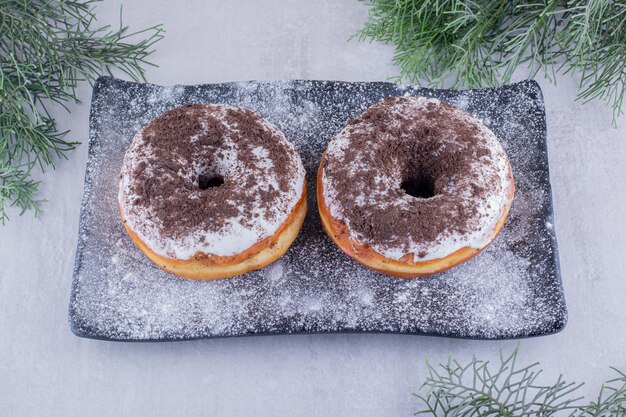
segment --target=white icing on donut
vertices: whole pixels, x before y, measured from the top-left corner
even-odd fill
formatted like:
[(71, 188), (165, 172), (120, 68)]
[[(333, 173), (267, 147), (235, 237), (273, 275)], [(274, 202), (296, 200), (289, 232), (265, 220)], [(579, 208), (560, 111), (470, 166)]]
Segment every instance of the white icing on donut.
[[(145, 126), (135, 135), (123, 161), (118, 197), (120, 206), (127, 224), (150, 249), (161, 256), (173, 259), (187, 260), (200, 252), (207, 255), (228, 256), (239, 254), (259, 242), (275, 234), (292, 212), (302, 196), (305, 177), (305, 171), (298, 153), (295, 148), (276, 126), (264, 119), (259, 120), (262, 128), (272, 132), (273, 138), (281, 143), (287, 155), (296, 168), (289, 174), (287, 192), (281, 191), (270, 206), (261, 204), (258, 198), (259, 190), (278, 189), (279, 179), (274, 168), (274, 162), (268, 156), (268, 150), (262, 146), (258, 146), (251, 151), (259, 158), (255, 166), (254, 172), (250, 172), (238, 157), (240, 149), (244, 144), (232, 139), (231, 134), (238, 130), (236, 125), (227, 120), (227, 111), (242, 111), (242, 109), (224, 104), (204, 104), (203, 108), (206, 115), (215, 117), (226, 129), (221, 156), (211, 168), (215, 173), (227, 178), (242, 180), (248, 178), (252, 179), (253, 187), (237, 190), (246, 194), (246, 205), (250, 204), (249, 210), (244, 210), (240, 207), (236, 215), (228, 217), (217, 231), (202, 227), (182, 236), (163, 236), (163, 226), (155, 215), (154, 204), (142, 205), (136, 203), (138, 196), (134, 189), (134, 172), (141, 163), (147, 164), (146, 171), (150, 173), (154, 150), (144, 138)], [(175, 173), (198, 186), (197, 178), (206, 168), (195, 162)], [(207, 133), (209, 120), (205, 118), (202, 122), (202, 132), (187, 139), (191, 142), (197, 141), (200, 135)], [(189, 192), (188, 198), (193, 199), (202, 198), (201, 190)], [(168, 199), (167, 194), (157, 198)]]
[[(322, 183), (324, 200), (333, 218), (347, 225), (352, 239), (369, 246), (380, 254), (390, 259), (399, 260), (405, 255), (413, 254), (415, 261), (424, 261), (442, 258), (464, 247), (482, 248), (494, 238), (493, 229), (502, 216), (505, 209), (511, 202), (508, 196), (511, 192), (513, 186), (509, 173), (509, 163), (505, 152), (494, 133), (474, 117), (458, 108), (446, 105), (444, 109), (440, 100), (422, 97), (404, 97), (401, 101), (391, 105), (392, 119), (389, 123), (398, 127), (401, 121), (411, 121), (413, 127), (418, 127), (430, 123), (425, 116), (427, 104), (448, 111), (446, 115), (478, 128), (477, 138), (481, 144), (491, 151), (491, 157), (483, 157), (487, 163), (472, 163), (473, 172), (476, 176), (475, 183), (488, 189), (482, 199), (473, 198), (467, 190), (457, 202), (463, 207), (477, 207), (477, 215), (473, 216), (474, 227), (467, 233), (452, 232), (443, 229), (435, 240), (426, 244), (411, 240), (400, 246), (393, 246), (370, 239), (352, 229), (347, 211), (337, 200), (336, 179), (330, 175), (327, 168), (322, 170)], [(374, 204), (378, 207), (406, 209), (410, 205), (420, 204), (420, 200), (406, 194), (390, 203), (384, 201), (390, 190), (400, 189), (403, 179), (399, 170), (388, 175), (378, 175), (374, 185), (368, 194), (362, 193), (353, 201), (357, 208), (362, 208), (369, 204)], [(351, 144), (350, 138), (356, 133), (367, 133), (371, 127), (366, 123), (357, 123), (346, 127), (334, 137), (328, 145), (326, 157), (335, 160), (340, 164), (345, 164), (346, 152)], [(359, 173), (372, 168), (357, 158), (350, 167), (348, 174), (354, 181), (355, 187), (359, 187)], [(370, 139), (362, 152), (374, 152), (377, 147), (398, 139), (387, 134), (379, 144)], [(440, 139), (445, 142), (459, 144), (451, 129), (448, 136)], [(487, 179), (497, 178), (496, 185), (487, 186)]]

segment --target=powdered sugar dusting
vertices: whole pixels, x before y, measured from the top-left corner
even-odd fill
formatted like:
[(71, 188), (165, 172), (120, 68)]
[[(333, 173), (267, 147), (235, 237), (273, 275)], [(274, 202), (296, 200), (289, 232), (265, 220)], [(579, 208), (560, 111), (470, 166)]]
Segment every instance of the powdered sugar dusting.
[[(393, 84), (296, 81), (260, 83), (254, 82), (167, 88), (123, 82), (104, 77), (96, 84), (92, 105), (90, 146), (70, 313), (71, 326), (78, 335), (115, 340), (172, 340), (252, 334), (349, 331), (398, 332), (481, 338), (504, 338), (546, 334), (563, 328), (566, 314), (558, 267), (545, 148), (545, 125), (541, 94), (535, 83), (526, 82), (503, 88), (459, 93), (406, 87), (402, 92)], [(117, 181), (125, 150), (140, 127), (165, 110), (192, 102), (217, 102), (250, 108), (275, 124), (298, 149), (308, 173), (316, 171), (322, 151), (348, 120), (385, 96), (406, 94), (440, 98), (451, 103), (461, 93), (467, 100), (467, 110), (480, 119), (488, 118), (510, 159), (518, 189), (507, 224), (493, 244), (477, 257), (445, 273), (426, 278), (402, 280), (381, 275), (356, 264), (339, 251), (321, 229), (316, 208), (314, 175), (308, 178), (309, 211), (301, 233), (285, 256), (270, 266), (241, 277), (217, 281), (201, 282), (177, 278), (157, 268), (135, 247), (122, 226), (117, 208)]]

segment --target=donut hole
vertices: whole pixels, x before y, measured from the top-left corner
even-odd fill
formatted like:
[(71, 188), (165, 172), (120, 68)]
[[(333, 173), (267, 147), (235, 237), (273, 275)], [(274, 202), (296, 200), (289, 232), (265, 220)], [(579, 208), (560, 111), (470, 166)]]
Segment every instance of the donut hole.
[(210, 173), (205, 173), (198, 176), (198, 188), (202, 190), (206, 190), (210, 188), (215, 188), (220, 187), (224, 182), (224, 177)]
[(430, 175), (426, 174), (421, 174), (414, 177), (408, 178), (403, 181), (400, 186), (407, 194), (413, 197), (420, 199), (426, 199), (434, 197), (436, 195), (435, 184), (435, 178)]

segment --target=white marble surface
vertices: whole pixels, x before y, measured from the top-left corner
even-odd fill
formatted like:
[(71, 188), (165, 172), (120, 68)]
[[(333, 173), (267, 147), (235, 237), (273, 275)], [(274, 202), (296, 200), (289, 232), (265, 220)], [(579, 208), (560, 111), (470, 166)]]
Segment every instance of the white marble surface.
[[(154, 344), (119, 344), (80, 339), (70, 333), (67, 323), (67, 310), (87, 149), (84, 143), (43, 180), (42, 195), (49, 200), (40, 219), (14, 214), (11, 222), (0, 230), (0, 416), (105, 416), (240, 415), (349, 416), (411, 415), (419, 407), (412, 395), (424, 377), (423, 359), (440, 360), (450, 353), (462, 359), (475, 355), (494, 359), (500, 349), (511, 350), (517, 342), (490, 342), (393, 335), (324, 335), (257, 337)], [(561, 76), (556, 87), (540, 79), (546, 101), (551, 172), (563, 276), (569, 311), (569, 324), (561, 334), (521, 341), (521, 361), (542, 361), (548, 379), (562, 372), (571, 379), (588, 381), (583, 393), (594, 396), (599, 383), (611, 375), (607, 366), (623, 364), (626, 359), (626, 215), (626, 117), (617, 129), (610, 126), (610, 112), (600, 103), (581, 104), (574, 102), (576, 80)], [(366, 18), (367, 8), (354, 0), (308, 2), (304, 1), (217, 1), (157, 2), (133, 0), (124, 4), (125, 21), (136, 29), (162, 21), (168, 31), (152, 60), (161, 67), (148, 70), (149, 80), (161, 84), (218, 82), (235, 80), (300, 78), (350, 80), (385, 80), (396, 73), (390, 47), (346, 41)], [(90, 88), (85, 85), (79, 92), (84, 104), (71, 106), (72, 114), (55, 111), (61, 129), (71, 129), (74, 138), (87, 141)], [(101, 23), (117, 24), (119, 1), (108, 1), (98, 9)]]

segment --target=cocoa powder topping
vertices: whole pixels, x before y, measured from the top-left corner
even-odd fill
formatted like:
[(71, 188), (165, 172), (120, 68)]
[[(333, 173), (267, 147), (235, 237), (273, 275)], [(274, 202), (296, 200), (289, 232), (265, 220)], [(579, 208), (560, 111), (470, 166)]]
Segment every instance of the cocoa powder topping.
[(126, 193), (132, 197), (132, 204), (127, 209), (131, 216), (136, 212), (148, 217), (157, 226), (159, 239), (181, 239), (199, 232), (199, 241), (205, 241), (207, 233), (229, 235), (233, 222), (250, 230), (259, 229), (262, 225), (284, 221), (301, 190), (296, 190), (296, 180), (303, 169), (297, 153), (278, 130), (252, 111), (223, 105), (189, 104), (166, 112), (148, 124), (134, 141), (129, 151), (131, 161), (121, 175), (127, 175), (130, 184)]
[(424, 99), (417, 106), (414, 97), (389, 97), (348, 122), (348, 127), (335, 138), (336, 144), (331, 144), (323, 168), (324, 181), (329, 190), (323, 190), (333, 213), (346, 223), (354, 237), (363, 242), (398, 254), (414, 253), (416, 258), (425, 258), (438, 239), (454, 236), (462, 237), (485, 228), (484, 213), (480, 206), (495, 193), (503, 193), (502, 179), (494, 164), (493, 145), (483, 137), (485, 128), (472, 118), (458, 116), (459, 110), (443, 102)]

